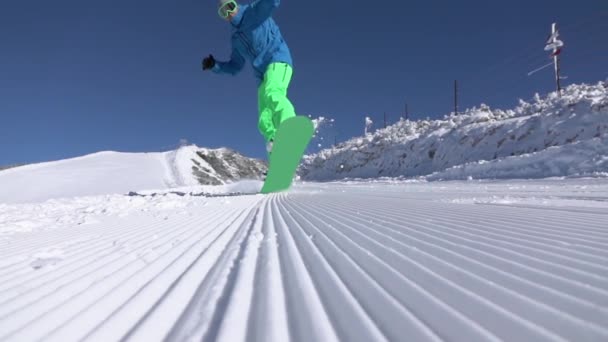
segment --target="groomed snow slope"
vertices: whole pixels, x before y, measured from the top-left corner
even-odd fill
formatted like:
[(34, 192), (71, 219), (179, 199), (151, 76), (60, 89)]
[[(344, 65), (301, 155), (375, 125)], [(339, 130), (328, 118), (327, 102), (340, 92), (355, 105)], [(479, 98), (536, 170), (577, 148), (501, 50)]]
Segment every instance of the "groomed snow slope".
[(608, 341), (608, 183), (603, 179), (578, 180), (406, 183), (393, 182), (302, 184), (286, 194), (207, 198), (169, 194), (145, 197), (109, 196), (56, 200), (38, 204), (0, 205), (0, 340), (5, 341), (162, 341), (472, 341)]

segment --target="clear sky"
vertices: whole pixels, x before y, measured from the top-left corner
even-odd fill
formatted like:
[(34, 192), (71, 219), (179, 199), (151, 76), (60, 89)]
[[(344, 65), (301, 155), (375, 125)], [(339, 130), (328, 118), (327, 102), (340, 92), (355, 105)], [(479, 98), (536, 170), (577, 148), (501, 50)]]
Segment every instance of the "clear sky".
[[(200, 70), (201, 58), (212, 52), (220, 61), (230, 56), (229, 25), (217, 16), (215, 0), (140, 1), (130, 0), (79, 1), (71, 0), (4, 1), (0, 11), (0, 165), (55, 160), (101, 151), (150, 152), (169, 149), (183, 139), (204, 147), (230, 147), (255, 158), (265, 156), (264, 142), (257, 130), (256, 85), (250, 65), (237, 76), (218, 75)], [(551, 61), (543, 48), (553, 20), (559, 24), (565, 45), (562, 62), (564, 84), (601, 81), (608, 78), (608, 0), (523, 0), (499, 1), (477, 0), (444, 1), (362, 0), (340, 1), (314, 0), (283, 0), (274, 16), (292, 52), (295, 65), (289, 94), (299, 114), (335, 118), (334, 126), (328, 134), (341, 141), (363, 133), (365, 115), (381, 125), (386, 111), (389, 123), (398, 120), (407, 101), (411, 118), (439, 118), (453, 110), (453, 79), (460, 80), (461, 109), (484, 103), (500, 108), (512, 108), (519, 98), (530, 99), (536, 92), (545, 93), (555, 88), (551, 68), (528, 77), (526, 73)]]

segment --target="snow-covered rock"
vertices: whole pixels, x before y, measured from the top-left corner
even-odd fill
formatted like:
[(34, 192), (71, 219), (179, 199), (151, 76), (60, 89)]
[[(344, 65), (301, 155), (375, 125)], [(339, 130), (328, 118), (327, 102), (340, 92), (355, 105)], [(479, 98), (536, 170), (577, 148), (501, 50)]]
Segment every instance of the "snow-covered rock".
[[(189, 160), (195, 165), (191, 166), (192, 174), (196, 180), (196, 184), (207, 185), (221, 185), (236, 181), (248, 179), (261, 179), (263, 173), (267, 168), (266, 163), (260, 160), (246, 157), (231, 149), (226, 148), (214, 149), (196, 148), (190, 151), (195, 153)], [(187, 161), (184, 167), (187, 167)]]
[(478, 178), (519, 178), (578, 175), (608, 172), (606, 159), (608, 155), (608, 90), (602, 81), (595, 85), (573, 85), (566, 88), (560, 97), (555, 92), (542, 99), (537, 93), (532, 103), (521, 101), (518, 107), (512, 110), (493, 109), (483, 104), (457, 116), (449, 115), (440, 120), (401, 121), (393, 125), (362, 137), (354, 138), (337, 146), (305, 157), (299, 171), (300, 179), (323, 181), (348, 178), (409, 177), (433, 175), (432, 179), (467, 178), (471, 176)]

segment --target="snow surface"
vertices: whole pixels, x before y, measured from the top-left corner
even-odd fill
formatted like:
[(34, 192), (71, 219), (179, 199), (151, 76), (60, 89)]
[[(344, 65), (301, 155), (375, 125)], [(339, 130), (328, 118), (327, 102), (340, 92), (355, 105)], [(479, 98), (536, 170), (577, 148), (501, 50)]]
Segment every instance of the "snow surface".
[(522, 178), (541, 178), (567, 176), (577, 176), (584, 175), (602, 177), (608, 177), (608, 133), (599, 138), (594, 138), (562, 146), (550, 147), (542, 151), (518, 156), (507, 157), (490, 161), (479, 161), (456, 166), (427, 176), (428, 180), (483, 178), (501, 179)]
[[(190, 145), (171, 152), (142, 154), (105, 152), (68, 160), (23, 166), (0, 172), (0, 341), (331, 341), (608, 341), (608, 100), (605, 85), (569, 87), (561, 98), (552, 95), (508, 112), (484, 107), (438, 121), (405, 121), (306, 158), (300, 179), (288, 193), (259, 195), (261, 181), (244, 181), (216, 186), (199, 186), (192, 172), (194, 158), (201, 170), (214, 168), (195, 155), (199, 148)], [(332, 120), (315, 119), (316, 134)], [(374, 177), (368, 180), (334, 180), (347, 177)], [(514, 180), (509, 178), (548, 178), (533, 180)], [(313, 184), (308, 179), (330, 180)]]
[(608, 333), (608, 180), (586, 179), (519, 181), (463, 181), (441, 182), (378, 180), (367, 182), (300, 183), (287, 194), (205, 198), (168, 192), (154, 196), (105, 195), (50, 200), (42, 203), (0, 204), (0, 341), (281, 341), (607, 341)]
[(537, 93), (533, 103), (522, 102), (513, 110), (495, 110), (483, 105), (456, 116), (450, 115), (441, 120), (401, 121), (384, 129), (369, 133), (370, 122), (366, 119), (366, 135), (352, 139), (337, 146), (306, 156), (299, 172), (302, 179), (312, 181), (323, 181), (353, 178), (400, 177), (423, 177), (431, 175), (430, 179), (505, 178), (541, 178), (557, 176), (585, 176), (608, 172), (608, 86), (601, 82), (595, 85), (573, 85), (566, 88), (560, 98), (555, 92), (542, 99)]

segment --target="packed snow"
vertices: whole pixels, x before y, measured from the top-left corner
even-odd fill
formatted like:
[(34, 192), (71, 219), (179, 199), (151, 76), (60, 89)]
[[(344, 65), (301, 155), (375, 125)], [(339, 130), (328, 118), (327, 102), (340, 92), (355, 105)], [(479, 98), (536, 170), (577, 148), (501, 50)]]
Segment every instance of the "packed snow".
[(105, 195), (46, 201), (40, 204), (0, 204), (0, 341), (48, 341), (366, 341), (607, 341), (608, 337), (608, 184), (603, 178), (590, 179), (519, 181), (463, 181), (441, 182), (384, 180), (297, 184), (288, 194), (223, 197), (200, 197), (169, 192), (154, 196)]
[(302, 179), (312, 181), (323, 181), (352, 178), (401, 177), (429, 177), (433, 179), (501, 178), (542, 178), (556, 176), (586, 176), (608, 172), (608, 89), (606, 83), (602, 82), (595, 85), (573, 85), (566, 88), (561, 97), (553, 92), (543, 99), (537, 94), (533, 103), (521, 102), (517, 108), (510, 110), (489, 109), (485, 104), (461, 114), (448, 116), (441, 120), (401, 121), (384, 129), (369, 133), (371, 121), (366, 119), (365, 136), (355, 138), (328, 149), (306, 156), (299, 172)]

